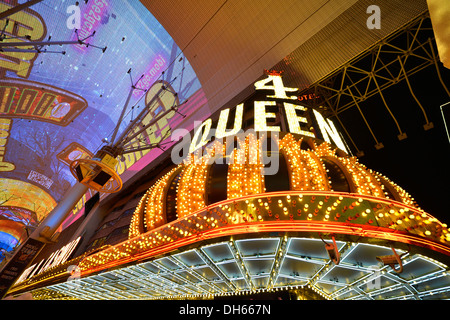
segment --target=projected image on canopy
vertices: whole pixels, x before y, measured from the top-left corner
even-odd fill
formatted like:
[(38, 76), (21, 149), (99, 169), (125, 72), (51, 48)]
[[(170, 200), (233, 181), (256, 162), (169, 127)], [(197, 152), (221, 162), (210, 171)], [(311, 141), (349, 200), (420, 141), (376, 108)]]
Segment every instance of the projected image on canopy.
[[(148, 143), (163, 143), (170, 140), (170, 131), (206, 103), (205, 97), (195, 73), (177, 45), (160, 24), (139, 1), (123, 1), (99, 0), (79, 3), (79, 30), (74, 28), (76, 10), (68, 10), (74, 8), (75, 1), (50, 0), (41, 2), (0, 20), (0, 109), (0, 199), (9, 199), (18, 208), (24, 208), (37, 214), (38, 224), (62, 198), (66, 190), (76, 182), (69, 169), (70, 162), (80, 158), (89, 158), (110, 139), (124, 106), (132, 84), (136, 84), (120, 127), (119, 133), (142, 111), (155, 94), (154, 89), (163, 84), (176, 93), (156, 100), (156, 105), (150, 106), (148, 117), (136, 124), (142, 126), (144, 122), (176, 103), (182, 105), (177, 113), (170, 113), (130, 142), (137, 146)], [(157, 149), (128, 153), (117, 165), (118, 174), (126, 175), (125, 180), (154, 159), (163, 150)], [(0, 13), (22, 3), (15, 0), (0, 0)], [(33, 209), (28, 195), (33, 194), (35, 204), (41, 201), (39, 194), (45, 195), (46, 205)], [(10, 189), (11, 182), (13, 187), (19, 184), (23, 187), (20, 198), (15, 198)], [(75, 209), (70, 221), (74, 220), (83, 204), (90, 196), (89, 192)], [(77, 44), (43, 45), (42, 41), (47, 43), (80, 40)], [(42, 43), (28, 46), (23, 44), (32, 43)], [(133, 166), (138, 169), (129, 170)]]

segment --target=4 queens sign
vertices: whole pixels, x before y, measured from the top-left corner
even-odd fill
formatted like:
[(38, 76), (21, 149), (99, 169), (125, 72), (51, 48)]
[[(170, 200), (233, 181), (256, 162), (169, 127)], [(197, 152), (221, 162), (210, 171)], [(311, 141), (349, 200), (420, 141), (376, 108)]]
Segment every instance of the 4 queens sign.
[[(250, 139), (254, 147), (259, 148), (258, 152), (251, 146), (249, 151), (264, 156), (260, 158), (253, 156), (249, 157), (250, 164), (258, 164), (260, 160), (264, 164), (263, 175), (275, 175), (278, 171), (278, 153), (272, 151), (278, 151), (278, 132), (285, 131), (313, 138), (320, 138), (335, 145), (344, 152), (349, 153), (340, 134), (330, 119), (325, 119), (317, 110), (310, 110), (306, 107), (297, 103), (298, 97), (290, 94), (299, 89), (284, 86), (281, 76), (277, 75), (268, 75), (268, 77), (255, 83), (255, 90), (268, 93), (262, 98), (253, 99), (249, 105), (248, 101), (237, 105), (234, 109), (234, 120), (230, 119), (231, 109), (227, 108), (221, 111), (215, 129), (213, 125), (213, 120), (210, 118), (202, 122), (197, 122), (193, 136), (185, 129), (174, 130), (171, 137), (172, 141), (181, 141), (172, 149), (171, 156), (172, 161), (176, 164), (186, 161), (198, 161), (206, 152), (206, 147), (213, 145), (212, 141), (219, 141), (225, 144), (227, 152), (223, 157), (216, 157), (213, 161), (220, 163), (238, 161), (229, 156), (235, 147), (242, 149), (243, 143), (236, 144), (234, 140), (243, 141), (245, 137), (255, 136), (260, 142)], [(253, 108), (253, 128), (245, 131), (243, 129), (244, 115)], [(287, 126), (283, 129), (278, 125), (269, 125), (283, 114), (281, 122)], [(194, 154), (193, 158), (186, 156), (190, 154)], [(317, 132), (321, 136), (316, 136)], [(270, 135), (271, 139), (267, 139)]]

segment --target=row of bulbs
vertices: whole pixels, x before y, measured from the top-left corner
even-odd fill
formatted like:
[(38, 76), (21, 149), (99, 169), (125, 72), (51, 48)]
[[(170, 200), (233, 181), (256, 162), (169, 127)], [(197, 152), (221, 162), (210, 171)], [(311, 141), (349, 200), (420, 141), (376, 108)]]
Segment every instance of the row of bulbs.
[(86, 270), (122, 259), (127, 259), (137, 255), (145, 254), (149, 249), (154, 249), (166, 244), (210, 230), (217, 228), (251, 222), (257, 222), (281, 220), (304, 220), (341, 222), (355, 224), (365, 224), (398, 230), (425, 237), (444, 243), (450, 242), (450, 236), (447, 226), (441, 223), (436, 219), (417, 209), (411, 208), (394, 202), (378, 201), (374, 199), (361, 197), (357, 199), (329, 193), (321, 195), (304, 194), (293, 194), (272, 196), (256, 195), (251, 198), (233, 200), (223, 204), (219, 204), (181, 218), (154, 231), (146, 233), (86, 258), (80, 265), (81, 270)]
[[(326, 169), (320, 158), (326, 156), (345, 167), (350, 176), (358, 194), (367, 195), (383, 198), (387, 197), (381, 178), (396, 192), (402, 202), (408, 205), (415, 205), (413, 199), (401, 188), (385, 177), (368, 169), (353, 157), (338, 157), (328, 143), (324, 142), (318, 146), (313, 142), (313, 151), (301, 150), (302, 138), (297, 139), (291, 134), (287, 134), (281, 140), (277, 141), (288, 162), (292, 190), (332, 191), (328, 179)], [(233, 162), (229, 165), (227, 180), (227, 198), (231, 199), (266, 192), (264, 178), (261, 172), (262, 167), (260, 149), (262, 141), (251, 134), (244, 139), (237, 138), (240, 148), (233, 150), (232, 155)], [(194, 154), (183, 168), (182, 176), (177, 186), (177, 209), (178, 217), (186, 216), (205, 207), (205, 188), (210, 161), (216, 154), (225, 153), (225, 145), (216, 141), (203, 157), (194, 159)], [(174, 169), (158, 181), (145, 196), (145, 204), (139, 204), (137, 208), (130, 227), (130, 238), (160, 225), (164, 222), (164, 212), (165, 190), (173, 175)], [(141, 220), (145, 224), (142, 229), (139, 225)]]

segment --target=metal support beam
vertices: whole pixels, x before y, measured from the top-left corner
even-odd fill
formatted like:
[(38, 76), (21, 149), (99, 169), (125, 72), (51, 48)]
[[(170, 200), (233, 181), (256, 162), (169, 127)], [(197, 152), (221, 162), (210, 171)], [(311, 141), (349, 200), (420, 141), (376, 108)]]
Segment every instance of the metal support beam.
[[(95, 35), (95, 31), (91, 34), (83, 39), (80, 39), (76, 29), (77, 40), (65, 41), (50, 41), (51, 36), (47, 41), (23, 41), (15, 42), (3, 41), (7, 39), (2, 37), (0, 43), (0, 52), (28, 52), (47, 53), (51, 52), (43, 48), (46, 46), (52, 46), (59, 45), (57, 46), (66, 45), (83, 45), (87, 47), (91, 46), (98, 49), (101, 49), (103, 53), (106, 51), (107, 47), (101, 47), (84, 42)], [(28, 49), (22, 49), (19, 47), (32, 47), (35, 49), (26, 48)], [(1, 36), (3, 36), (3, 29)], [(65, 54), (64, 50), (62, 53)]]
[(347, 85), (347, 89), (351, 95), (357, 108), (365, 123), (370, 132), (374, 139), (376, 143), (375, 147), (380, 150), (383, 146), (383, 144), (378, 141), (364, 115), (361, 110), (358, 103), (357, 103), (356, 99), (351, 90)]
[(274, 288), (276, 282), (279, 274), (280, 269), (286, 254), (286, 250), (288, 241), (287, 237), (282, 237), (277, 250), (276, 253), (274, 264), (272, 268), (271, 272), (269, 276), (268, 284), (267, 288), (270, 289)]
[[(424, 126), (425, 130), (431, 129), (433, 127), (433, 123), (431, 122), (429, 122), (426, 112), (422, 105), (414, 93), (410, 83), (406, 72), (404, 66), (404, 64), (399, 56), (397, 56), (398, 59), (405, 79), (411, 94), (414, 99), (419, 106), (423, 113), (425, 118), (426, 123)], [(406, 57), (405, 60), (406, 62)]]
[(166, 151), (161, 147), (163, 146), (172, 143), (172, 141), (167, 141), (169, 142), (157, 143), (151, 144), (141, 147), (133, 148), (129, 149), (125, 149), (122, 153), (122, 155), (126, 154), (131, 153), (142, 151), (149, 150), (156, 148), (160, 148), (161, 150)]
[(34, 231), (30, 237), (38, 240), (43, 242), (47, 242), (51, 240), (53, 235), (67, 217), (78, 202), (88, 190), (88, 187), (78, 182), (66, 192), (63, 198)]
[(0, 52), (13, 52), (32, 53), (52, 53), (65, 54), (65, 51), (49, 51), (45, 49), (44, 50), (40, 49), (26, 49), (6, 48), (4, 49), (0, 49)]
[(228, 244), (230, 248), (235, 260), (236, 260), (236, 263), (242, 274), (246, 283), (250, 290), (255, 290), (255, 287), (252, 281), (248, 271), (242, 258), (238, 251), (234, 242), (234, 240), (230, 239)]
[(34, 47), (38, 46), (38, 47), (58, 45), (82, 44), (83, 44), (82, 40), (78, 40), (76, 41), (40, 41), (32, 42), (34, 41), (26, 42), (0, 42), (0, 51), (4, 49), (1, 48), (16, 47)]
[(429, 38), (428, 41), (430, 47), (433, 55), (433, 60), (438, 76), (441, 83), (443, 87), (447, 93), (450, 98), (450, 92), (448, 88), (446, 86), (442, 78), (439, 68), (438, 62), (438, 58), (436, 54), (435, 53), (432, 42), (431, 43), (431, 38)]
[(230, 280), (216, 265), (208, 256), (209, 255), (205, 254), (202, 248), (197, 248), (199, 249), (195, 249), (196, 252), (202, 259), (227, 285), (232, 291), (236, 291), (237, 289), (236, 285), (230, 281)]
[[(339, 122), (341, 127), (342, 127), (345, 132), (347, 136), (350, 140), (356, 150), (356, 154), (359, 158), (360, 157), (364, 156), (364, 152), (358, 148), (351, 136), (342, 122), (339, 116), (336, 111), (337, 110), (334, 110), (331, 104), (327, 98), (327, 97), (324, 96), (325, 101), (330, 109), (332, 110), (334, 115)], [(349, 148), (349, 152), (351, 152), (350, 150)]]
[[(179, 106), (173, 106), (173, 107), (161, 113), (155, 118), (147, 124), (145, 125), (137, 131), (135, 132), (130, 136), (125, 136), (124, 138), (120, 137), (123, 139), (118, 139), (120, 148), (121, 147), (126, 147), (128, 143), (129, 143), (140, 134), (145, 131), (150, 127), (157, 123), (157, 122), (171, 112), (177, 112), (177, 110)], [(125, 130), (126, 133), (129, 133), (129, 131)]]
[[(166, 92), (170, 92), (175, 95), (177, 95), (177, 93), (164, 86), (162, 86), (149, 102), (146, 105), (137, 117), (130, 123), (117, 140), (117, 146), (122, 148), (126, 148), (129, 143), (140, 134), (152, 126), (169, 113), (172, 112), (178, 113), (183, 117), (186, 116), (179, 113), (178, 109), (182, 105), (175, 105), (175, 101), (171, 108), (167, 110), (160, 114), (149, 123), (141, 128), (130, 136), (126, 135), (130, 134), (137, 124), (149, 111), (151, 107), (157, 100), (161, 98), (159, 94)], [(183, 104), (187, 102), (187, 100), (183, 102)]]
[[(148, 112), (149, 107), (160, 97), (160, 94), (166, 90), (165, 87), (162, 87), (142, 110), (138, 116), (132, 121), (131, 122), (120, 136), (119, 135), (118, 141), (121, 142), (121, 146), (123, 146), (127, 143), (123, 141), (127, 134), (131, 133), (133, 129), (136, 125)], [(143, 131), (141, 130), (138, 132), (140, 133)], [(131, 139), (127, 139), (127, 141), (131, 140), (132, 138)]]
[(393, 119), (398, 129), (399, 133), (399, 135), (397, 136), (399, 140), (402, 140), (406, 138), (406, 133), (402, 132), (402, 131), (399, 124), (397, 120), (388, 106), (377, 81), (375, 76), (372, 76), (372, 78), (379, 92), (379, 94), (386, 108)]
[(130, 87), (129, 93), (126, 100), (124, 107), (123, 107), (116, 126), (113, 132), (113, 133), (110, 144), (112, 146), (114, 145), (115, 139), (123, 119), (125, 112), (127, 108), (133, 92), (135, 88), (135, 87), (132, 83), (131, 89)]
[[(396, 117), (389, 107), (383, 94), (384, 90), (405, 80), (413, 97), (418, 104), (424, 114), (426, 122), (423, 129), (427, 130), (433, 127), (427, 116), (424, 108), (415, 94), (409, 81), (410, 76), (434, 64), (440, 80), (449, 97), (450, 92), (443, 82), (437, 62), (434, 46), (434, 35), (428, 11), (424, 12), (394, 32), (373, 45), (365, 51), (347, 62), (330, 74), (299, 93), (299, 95), (315, 94), (320, 97), (313, 105), (328, 105), (328, 110), (323, 114), (327, 117), (336, 117), (342, 125), (340, 114), (354, 107), (361, 116), (376, 142), (376, 148), (381, 149), (382, 145), (377, 139), (361, 111), (361, 104), (368, 99), (375, 96), (379, 96), (398, 130), (397, 139), (401, 140), (407, 137), (403, 131)], [(351, 136), (352, 132), (346, 132), (357, 151), (361, 154)]]
[[(428, 45), (426, 41), (422, 41), (423, 34), (429, 33), (432, 34), (432, 29), (423, 25), (425, 20), (429, 20), (427, 12), (415, 19), (396, 32), (383, 39), (365, 52), (359, 55), (354, 59), (349, 61), (333, 73), (299, 93), (299, 95), (306, 94), (309, 92), (317, 92), (317, 88), (321, 88), (321, 92), (329, 92), (328, 97), (334, 111), (340, 113), (354, 106), (352, 98), (344, 88), (348, 86), (352, 89), (355, 96), (358, 97), (358, 101), (363, 101), (379, 93), (378, 88), (374, 87), (374, 79), (379, 81), (379, 87), (383, 90), (391, 86), (396, 84), (404, 78), (403, 73), (396, 77), (398, 70), (398, 63), (397, 56), (404, 58), (404, 64), (415, 57), (415, 61), (410, 61), (407, 71), (409, 76), (433, 64), (433, 56), (428, 51)], [(408, 45), (404, 48), (399, 47), (394, 41), (399, 37), (407, 37), (406, 41)], [(366, 59), (370, 66), (364, 67), (359, 63)]]

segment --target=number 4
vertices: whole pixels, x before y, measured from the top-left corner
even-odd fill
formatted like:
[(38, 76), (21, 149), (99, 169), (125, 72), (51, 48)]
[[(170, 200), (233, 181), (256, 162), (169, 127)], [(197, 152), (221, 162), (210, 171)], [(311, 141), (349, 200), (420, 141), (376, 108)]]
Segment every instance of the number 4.
[[(276, 95), (266, 96), (269, 98), (292, 99), (297, 99), (297, 96), (287, 96), (286, 92), (294, 92), (298, 90), (298, 88), (293, 88), (285, 87), (282, 80), (281, 76), (275, 75), (270, 75), (265, 79), (261, 80), (255, 83), (255, 89), (258, 90), (273, 90), (275, 94)], [(271, 86), (266, 84), (272, 82), (274, 84)]]

